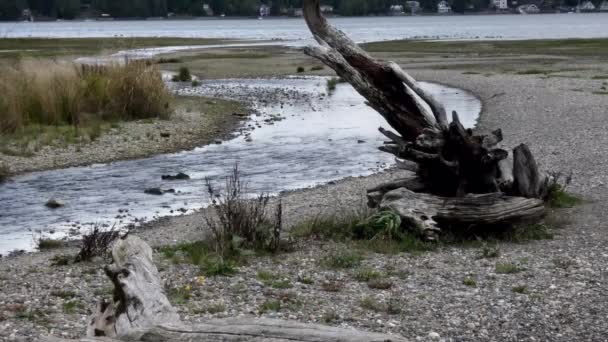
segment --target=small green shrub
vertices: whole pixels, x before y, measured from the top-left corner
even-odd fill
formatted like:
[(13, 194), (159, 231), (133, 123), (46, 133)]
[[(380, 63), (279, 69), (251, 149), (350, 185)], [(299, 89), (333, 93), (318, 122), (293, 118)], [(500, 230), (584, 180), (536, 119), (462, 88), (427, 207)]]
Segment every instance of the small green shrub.
[(392, 211), (383, 211), (373, 215), (354, 227), (354, 238), (370, 240), (376, 239), (391, 240), (403, 240), (405, 232), (403, 230), (401, 226), (401, 220), (400, 215)]
[(225, 305), (222, 303), (216, 303), (218, 304), (213, 304), (206, 307), (205, 310), (207, 313), (214, 314), (222, 312), (224, 312), (226, 309)]
[(339, 320), (340, 317), (339, 316), (335, 311), (331, 309), (325, 312), (324, 312), (321, 318), (321, 321), (326, 324), (329, 324), (338, 320)]
[(39, 250), (43, 250), (56, 249), (62, 248), (65, 246), (65, 242), (61, 240), (52, 239), (48, 238), (42, 238), (38, 240), (37, 241), (37, 247)]
[(175, 82), (189, 82), (192, 80), (192, 76), (189, 69), (187, 67), (183, 66), (179, 68), (178, 74), (173, 76), (172, 80)]
[(190, 285), (186, 285), (182, 287), (172, 288), (168, 291), (168, 296), (171, 302), (178, 304), (184, 304), (190, 300), (192, 296), (192, 289)]
[(325, 257), (321, 260), (321, 264), (326, 267), (333, 269), (340, 269), (351, 268), (356, 267), (360, 265), (363, 258), (361, 254), (353, 251), (339, 250)]
[(265, 302), (261, 304), (258, 310), (261, 314), (268, 312), (277, 312), (281, 310), (282, 306), (281, 301), (277, 300), (266, 300)]
[(327, 80), (327, 90), (330, 95), (335, 91), (339, 82), (339, 79), (334, 77)]
[(75, 259), (71, 256), (67, 255), (55, 255), (50, 259), (52, 267), (53, 266), (65, 266), (70, 264)]
[(84, 308), (84, 305), (78, 300), (70, 300), (72, 301), (65, 302), (63, 305), (63, 311), (67, 314), (73, 314), (80, 310)]
[(476, 282), (473, 278), (469, 277), (466, 277), (463, 281), (463, 285), (471, 287), (477, 287), (477, 283)]
[(193, 80), (191, 84), (192, 87), (197, 87), (201, 85), (202, 84), (201, 82), (197, 80)]
[(509, 240), (516, 242), (524, 242), (534, 240), (546, 240), (553, 239), (554, 235), (551, 229), (544, 223), (538, 223), (534, 224), (514, 227)]
[(520, 268), (520, 267), (513, 263), (497, 263), (495, 267), (495, 272), (498, 274), (512, 274), (521, 272), (523, 269)]
[(210, 276), (231, 276), (237, 272), (237, 268), (234, 262), (230, 260), (223, 260), (220, 258), (214, 258), (205, 261), (201, 266), (201, 270), (205, 275)]
[(393, 282), (389, 279), (385, 278), (379, 278), (375, 279), (372, 279), (367, 282), (368, 287), (371, 289), (377, 289), (384, 290), (389, 289), (393, 286)]
[(298, 67), (297, 68), (297, 73), (301, 73), (305, 72), (305, 68), (300, 66)]
[(554, 184), (549, 188), (548, 197), (548, 202), (551, 207), (556, 208), (571, 208), (577, 205), (582, 203), (581, 199), (567, 192), (564, 186), (558, 184)]
[(385, 307), (381, 303), (370, 296), (365, 296), (367, 297), (362, 298), (360, 302), (360, 307), (364, 309), (373, 311), (378, 312), (380, 312), (385, 311)]
[(360, 282), (367, 282), (371, 280), (382, 278), (386, 276), (384, 273), (375, 270), (371, 268), (362, 268), (357, 271), (354, 276), (355, 279)]
[(489, 245), (484, 243), (481, 249), (481, 252), (479, 256), (481, 258), (488, 258), (486, 259), (492, 258), (496, 258), (500, 256), (500, 249), (498, 245)]
[(528, 292), (528, 290), (526, 286), (524, 285), (519, 285), (521, 286), (516, 286), (512, 288), (512, 292), (520, 294), (527, 294)]

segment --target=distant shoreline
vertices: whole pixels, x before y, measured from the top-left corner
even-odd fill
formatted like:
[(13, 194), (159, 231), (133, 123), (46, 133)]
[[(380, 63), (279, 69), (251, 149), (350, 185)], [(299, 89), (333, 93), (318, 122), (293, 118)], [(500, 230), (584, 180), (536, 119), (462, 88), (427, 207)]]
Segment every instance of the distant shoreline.
[[(39, 19), (32, 22), (25, 20), (0, 20), (0, 23), (43, 23), (66, 22), (107, 22), (118, 21), (122, 22), (127, 21), (170, 21), (223, 20), (261, 20), (256, 16), (204, 16), (200, 17), (180, 16), (175, 17), (118, 17), (100, 18), (54, 19)], [(339, 16), (341, 15), (327, 16), (332, 19), (379, 18), (418, 17), (453, 17), (482, 16), (511, 15), (520, 16), (520, 13), (508, 11), (510, 12), (475, 12), (442, 14), (430, 12), (419, 13), (415, 15), (403, 14), (405, 15), (376, 15), (354, 16)], [(282, 20), (286, 19), (303, 20), (303, 17), (287, 16), (266, 16), (262, 20)], [(566, 12), (555, 11), (553, 12), (543, 12), (528, 15), (573, 14)], [(575, 13), (578, 15), (603, 14), (607, 14), (608, 11), (596, 11), (594, 12), (587, 12)]]

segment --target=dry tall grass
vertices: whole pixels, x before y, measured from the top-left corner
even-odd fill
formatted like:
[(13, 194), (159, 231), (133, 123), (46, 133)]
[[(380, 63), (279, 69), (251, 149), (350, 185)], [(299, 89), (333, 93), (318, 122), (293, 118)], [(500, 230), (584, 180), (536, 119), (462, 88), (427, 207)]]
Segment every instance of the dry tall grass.
[(43, 60), (23, 60), (14, 65), (5, 65), (0, 67), (0, 132), (12, 132), (30, 124), (51, 125), (71, 125), (75, 126), (86, 125), (87, 121), (112, 120), (126, 120), (156, 117), (166, 118), (169, 114), (169, 103), (170, 95), (164, 84), (157, 68), (142, 61), (129, 62), (123, 65), (91, 66)]

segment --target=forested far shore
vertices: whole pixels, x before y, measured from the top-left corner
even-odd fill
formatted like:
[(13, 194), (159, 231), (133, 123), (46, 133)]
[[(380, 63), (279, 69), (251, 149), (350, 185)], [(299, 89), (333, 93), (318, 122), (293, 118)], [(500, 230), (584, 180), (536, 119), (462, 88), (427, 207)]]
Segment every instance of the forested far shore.
[[(128, 1), (112, 0), (0, 0), (0, 20), (36, 20), (106, 18), (137, 18), (201, 16), (301, 16), (302, 0), (132, 0)], [(353, 16), (399, 14), (418, 12), (436, 13), (439, 0), (325, 0), (322, 9), (326, 15)], [(494, 10), (497, 6), (495, 0), (447, 0), (450, 10), (458, 13)], [(574, 8), (579, 4), (579, 0), (548, 0), (539, 5), (541, 10), (551, 11)], [(508, 8), (513, 9), (519, 5), (535, 2), (531, 0), (517, 1), (507, 0)], [(603, 0), (591, 0), (596, 8), (600, 8)], [(507, 9), (501, 6), (503, 12)]]

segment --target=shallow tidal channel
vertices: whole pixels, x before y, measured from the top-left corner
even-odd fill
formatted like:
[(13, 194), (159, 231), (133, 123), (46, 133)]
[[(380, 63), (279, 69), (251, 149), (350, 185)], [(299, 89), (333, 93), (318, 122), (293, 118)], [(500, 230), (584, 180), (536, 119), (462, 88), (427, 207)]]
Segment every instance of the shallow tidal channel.
[[(223, 185), (223, 180), (237, 162), (251, 193), (265, 192), (275, 194), (282, 191), (308, 187), (351, 176), (365, 176), (393, 166), (393, 157), (376, 149), (385, 141), (378, 131), (379, 126), (388, 127), (383, 118), (365, 104), (363, 99), (349, 84), (339, 84), (331, 95), (327, 95), (326, 78), (321, 77), (279, 79), (240, 79), (205, 81), (201, 87), (178, 86), (174, 89), (178, 94), (194, 96), (218, 96), (237, 99), (249, 99), (257, 112), (249, 116), (243, 130), (227, 141), (173, 154), (165, 154), (143, 159), (32, 173), (16, 177), (11, 181), (0, 186), (0, 255), (13, 250), (33, 250), (36, 237), (75, 238), (95, 224), (119, 227), (151, 220), (160, 217), (190, 213), (208, 203), (204, 179), (209, 179), (218, 186)], [(467, 91), (431, 83), (422, 83), (446, 105), (448, 111), (456, 110), (467, 127), (473, 127), (481, 110), (481, 102)], [(264, 99), (264, 91), (285, 90), (305, 95), (277, 102)], [(190, 176), (188, 180), (162, 180), (160, 176), (182, 172)], [(52, 209), (45, 207), (45, 202), (53, 197), (66, 205), (62, 208)], [(144, 189), (159, 188), (165, 192), (161, 195), (145, 194)]]

